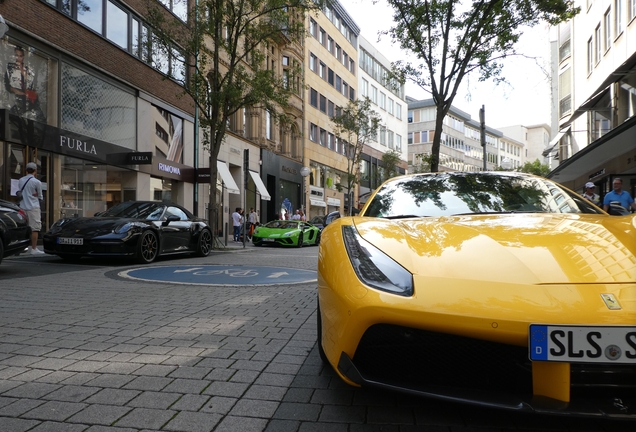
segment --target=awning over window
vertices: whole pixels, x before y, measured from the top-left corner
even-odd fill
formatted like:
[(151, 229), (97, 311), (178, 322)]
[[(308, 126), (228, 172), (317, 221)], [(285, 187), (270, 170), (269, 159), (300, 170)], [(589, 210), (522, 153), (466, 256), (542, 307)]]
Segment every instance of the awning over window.
[(310, 199), (310, 202), (311, 206), (324, 207), (326, 207), (327, 206), (325, 202), (320, 200)]
[(219, 175), (220, 175), (225, 187), (229, 193), (234, 194), (240, 194), (240, 191), (233, 178), (230, 172), (228, 167), (225, 163), (221, 161), (217, 161), (217, 168)]
[(547, 158), (550, 154), (559, 143), (561, 139), (565, 134), (569, 133), (570, 127), (568, 127), (562, 132), (558, 132), (556, 136), (550, 142), (547, 148), (543, 151), (542, 155)]
[(252, 171), (248, 171), (251, 176), (256, 186), (258, 192), (261, 196), (262, 201), (263, 200), (270, 201), (271, 197), (267, 190), (258, 173)]

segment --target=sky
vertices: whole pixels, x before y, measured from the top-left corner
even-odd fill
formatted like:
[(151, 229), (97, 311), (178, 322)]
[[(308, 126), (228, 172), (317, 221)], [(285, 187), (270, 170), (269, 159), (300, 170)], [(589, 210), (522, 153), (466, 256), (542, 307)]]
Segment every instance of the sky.
[[(550, 97), (551, 92), (549, 79), (535, 61), (521, 57), (507, 58), (501, 73), (510, 83), (497, 85), (491, 81), (479, 83), (476, 74), (463, 79), (459, 91), (452, 105), (471, 115), (473, 120), (479, 121), (479, 109), (484, 105), (486, 124), (495, 128), (522, 124), (527, 126), (545, 123), (550, 125), (551, 106)], [(405, 60), (408, 55), (393, 45), (387, 36), (382, 36), (378, 42), (378, 31), (390, 29), (392, 22), (392, 10), (383, 0), (374, 5), (372, 0), (338, 0), (361, 29), (361, 34), (372, 44), (390, 61)], [(527, 56), (538, 57), (538, 61), (546, 71), (550, 71), (550, 29), (546, 23), (527, 30), (522, 36), (517, 46), (517, 50)], [(406, 95), (418, 99), (429, 99), (430, 94), (412, 83), (406, 83)]]

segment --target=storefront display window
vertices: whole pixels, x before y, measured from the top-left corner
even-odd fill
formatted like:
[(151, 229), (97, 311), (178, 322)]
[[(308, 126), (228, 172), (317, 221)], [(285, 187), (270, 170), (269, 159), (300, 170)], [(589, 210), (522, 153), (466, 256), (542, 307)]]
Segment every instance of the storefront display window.
[(183, 119), (157, 106), (153, 105), (153, 118), (155, 133), (154, 142), (155, 154), (164, 156), (167, 160), (182, 163), (183, 157)]
[(152, 177), (151, 180), (151, 190), (153, 195), (153, 200), (158, 201), (164, 201), (162, 200), (172, 201), (172, 180)]
[(136, 149), (136, 101), (135, 96), (98, 78), (68, 64), (62, 64), (62, 97), (61, 128), (70, 131), (134, 150)]
[(3, 74), (3, 83), (0, 90), (0, 100), (1, 108), (9, 109), (11, 113), (22, 117), (46, 123), (47, 115), (49, 87), (49, 73), (51, 69), (50, 60), (36, 53), (34, 49), (28, 46), (22, 45), (11, 39), (2, 39), (0, 43), (0, 61)]

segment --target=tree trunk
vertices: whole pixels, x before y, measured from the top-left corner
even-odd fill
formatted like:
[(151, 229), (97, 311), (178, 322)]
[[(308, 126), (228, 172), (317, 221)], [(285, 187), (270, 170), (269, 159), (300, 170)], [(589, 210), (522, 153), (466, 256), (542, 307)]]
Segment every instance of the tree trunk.
[(437, 105), (436, 114), (434, 137), (431, 153), (430, 172), (439, 172), (439, 167), (440, 157), (441, 137), (443, 130), (443, 121), (446, 114), (447, 110), (445, 110), (443, 105)]

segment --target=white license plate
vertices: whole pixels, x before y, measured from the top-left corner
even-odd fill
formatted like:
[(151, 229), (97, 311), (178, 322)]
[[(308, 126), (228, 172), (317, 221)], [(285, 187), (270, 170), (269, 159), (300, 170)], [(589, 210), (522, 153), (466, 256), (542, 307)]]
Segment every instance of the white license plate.
[(57, 243), (59, 244), (78, 245), (83, 245), (83, 238), (57, 238)]
[(540, 325), (532, 324), (529, 330), (529, 349), (530, 359), (534, 361), (551, 361), (575, 363), (613, 363), (636, 364), (636, 327), (620, 326), (566, 326)]
[(265, 242), (275, 242), (275, 239), (269, 238), (263, 238), (262, 241)]

